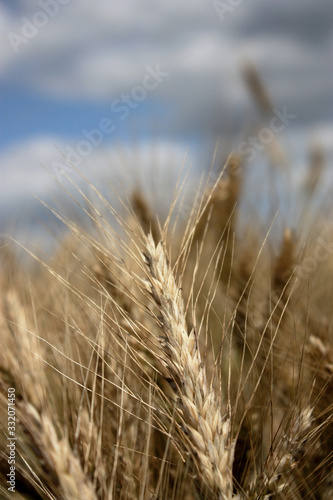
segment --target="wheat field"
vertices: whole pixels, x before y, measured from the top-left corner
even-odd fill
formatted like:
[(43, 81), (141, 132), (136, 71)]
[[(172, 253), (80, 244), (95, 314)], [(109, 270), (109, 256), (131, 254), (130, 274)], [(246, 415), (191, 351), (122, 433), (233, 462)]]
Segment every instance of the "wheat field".
[[(232, 154), (214, 178), (208, 177), (182, 218), (182, 185), (176, 186), (169, 214), (161, 221), (140, 189), (129, 193), (119, 211), (95, 188), (93, 201), (77, 186), (78, 202), (82, 211), (82, 225), (53, 208), (54, 215), (69, 229), (54, 254), (46, 258), (27, 250), (33, 265), (28, 266), (18, 263), (10, 238), (1, 243), (0, 373), (1, 393), (0, 497), (5, 499), (100, 500), (136, 499), (147, 500), (333, 499), (333, 385), (332, 307), (333, 231), (320, 209), (311, 224), (306, 216), (320, 175), (318, 165), (311, 165), (303, 184), (301, 213), (296, 230), (286, 225), (275, 230), (273, 218), (268, 232), (252, 214), (245, 226), (239, 223), (245, 171), (240, 156)], [(15, 392), (15, 493), (9, 490), (8, 399)], [(273, 231), (279, 244), (271, 242)]]

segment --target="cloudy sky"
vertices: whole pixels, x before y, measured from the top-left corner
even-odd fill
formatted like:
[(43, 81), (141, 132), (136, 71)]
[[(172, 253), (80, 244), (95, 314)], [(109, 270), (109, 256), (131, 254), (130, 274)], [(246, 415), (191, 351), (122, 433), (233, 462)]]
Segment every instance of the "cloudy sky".
[(121, 170), (160, 169), (180, 168), (186, 152), (186, 162), (196, 171), (208, 166), (216, 140), (220, 141), (225, 154), (238, 149), (258, 111), (241, 76), (241, 69), (246, 61), (256, 66), (277, 109), (294, 116), (279, 136), (296, 170), (305, 163), (309, 143), (318, 142), (323, 146), (331, 167), (333, 143), (333, 2), (329, 0), (214, 0), (123, 0), (0, 0), (0, 87), (1, 97), (0, 128), (0, 207), (2, 219), (16, 206), (29, 203), (33, 195), (48, 197), (55, 183), (43, 167), (59, 180), (64, 178), (60, 169), (73, 173), (63, 157), (70, 160), (91, 178), (118, 175)]

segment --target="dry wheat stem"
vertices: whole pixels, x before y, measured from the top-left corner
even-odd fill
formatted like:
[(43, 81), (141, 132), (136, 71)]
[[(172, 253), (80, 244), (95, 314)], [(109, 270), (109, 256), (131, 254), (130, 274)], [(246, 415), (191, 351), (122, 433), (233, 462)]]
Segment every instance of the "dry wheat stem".
[(278, 443), (275, 449), (273, 449), (265, 464), (264, 472), (255, 485), (253, 491), (257, 493), (260, 487), (263, 489), (268, 487), (270, 491), (286, 492), (292, 486), (292, 482), (291, 478), (292, 472), (297, 466), (297, 455), (303, 455), (305, 442), (309, 439), (310, 435), (309, 430), (313, 420), (312, 416), (313, 408), (306, 406), (301, 412), (296, 409), (292, 412), (293, 418), (289, 425), (289, 427)]
[(225, 500), (232, 498), (232, 467), (234, 447), (230, 434), (230, 416), (222, 414), (220, 397), (208, 386), (206, 374), (198, 347), (196, 333), (194, 329), (188, 334), (181, 291), (177, 285), (161, 242), (156, 246), (150, 234), (146, 241), (146, 249), (143, 255), (148, 268), (146, 287), (160, 310), (161, 316), (160, 320), (164, 334), (160, 339), (160, 344), (163, 352), (162, 359), (171, 379), (172, 386), (179, 398), (179, 404), (177, 411), (182, 421), (187, 439), (187, 450), (190, 454), (195, 464), (200, 483), (203, 490), (208, 488), (211, 494), (210, 498)]
[(24, 403), (21, 408), (27, 428), (36, 442), (35, 443), (42, 454), (44, 463), (54, 472), (60, 485), (61, 498), (65, 500), (75, 500), (82, 498), (89, 500), (97, 500), (96, 493), (89, 477), (84, 473), (79, 459), (74, 453), (68, 440), (63, 437), (59, 439), (53, 422), (49, 415), (45, 413), (39, 413), (33, 405), (29, 403)]

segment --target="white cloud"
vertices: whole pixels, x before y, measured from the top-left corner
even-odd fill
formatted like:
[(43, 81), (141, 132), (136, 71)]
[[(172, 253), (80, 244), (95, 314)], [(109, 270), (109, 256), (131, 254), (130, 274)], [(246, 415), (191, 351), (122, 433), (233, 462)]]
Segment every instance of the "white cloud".
[[(109, 182), (118, 188), (123, 184), (132, 189), (138, 184), (151, 195), (159, 184), (159, 196), (164, 196), (169, 189), (168, 197), (171, 195), (184, 162), (184, 170), (188, 169), (191, 162), (194, 169), (193, 163), (195, 156), (185, 143), (167, 140), (160, 140), (153, 143), (148, 142), (137, 144), (99, 147), (92, 151), (90, 155), (83, 159), (78, 167), (79, 171), (94, 184), (102, 186)], [(57, 180), (68, 189), (71, 183), (66, 178), (66, 174), (75, 182), (83, 184), (82, 178), (72, 166), (65, 161), (63, 156), (69, 146), (75, 149), (75, 144), (69, 144), (58, 137), (38, 137), (32, 140), (20, 143), (6, 153), (1, 155), (1, 171), (2, 181), (0, 187), (0, 198), (2, 206), (18, 206), (23, 202), (30, 203), (35, 195), (45, 200), (52, 196), (59, 189)], [(61, 166), (65, 175), (60, 171)]]
[(23, 197), (36, 195), (40, 195), (46, 192), (50, 182), (50, 178), (46, 173), (42, 166), (50, 164), (55, 155), (55, 147), (51, 145), (56, 142), (56, 139), (51, 137), (41, 137), (33, 140), (17, 144), (1, 155), (1, 160), (2, 182), (0, 188), (0, 196), (1, 202), (5, 204), (16, 203)]

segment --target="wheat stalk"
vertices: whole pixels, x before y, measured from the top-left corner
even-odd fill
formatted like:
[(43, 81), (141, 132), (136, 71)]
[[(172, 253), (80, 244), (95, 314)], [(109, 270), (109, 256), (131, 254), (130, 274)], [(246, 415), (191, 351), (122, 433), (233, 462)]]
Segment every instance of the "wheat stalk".
[(162, 360), (171, 379), (171, 384), (179, 399), (177, 412), (181, 419), (186, 437), (186, 447), (196, 467), (201, 491), (208, 489), (212, 498), (218, 500), (232, 499), (232, 467), (234, 447), (230, 434), (230, 416), (221, 412), (221, 401), (219, 396), (208, 386), (206, 372), (201, 359), (196, 333), (194, 329), (189, 333), (185, 317), (182, 295), (169, 264), (162, 243), (155, 244), (151, 233), (146, 240), (146, 249), (143, 254), (145, 262), (148, 268), (146, 287), (160, 310), (161, 316), (160, 320), (164, 334), (160, 339), (163, 356)]
[(65, 437), (59, 439), (54, 425), (50, 416), (45, 413), (40, 414), (33, 405), (27, 403), (21, 406), (26, 419), (30, 422), (28, 427), (45, 462), (50, 469), (56, 476), (59, 482), (59, 493), (64, 500), (75, 500), (79, 499), (92, 500), (97, 500), (96, 492), (88, 475), (85, 474), (78, 457), (74, 453), (69, 442)]
[(311, 434), (310, 430), (313, 420), (312, 416), (313, 408), (306, 406), (301, 412), (295, 407), (291, 413), (292, 418), (287, 428), (276, 445), (270, 452), (263, 469), (260, 475), (254, 479), (249, 492), (249, 498), (257, 498), (259, 491), (263, 498), (270, 499), (272, 494), (282, 494), (285, 499), (287, 494), (292, 495), (295, 499), (300, 498), (297, 489), (293, 483), (293, 475), (297, 469), (300, 456), (305, 454), (304, 449), (305, 445)]

